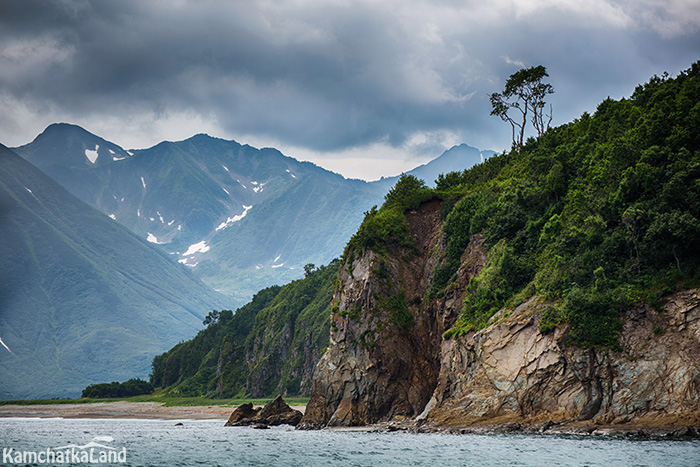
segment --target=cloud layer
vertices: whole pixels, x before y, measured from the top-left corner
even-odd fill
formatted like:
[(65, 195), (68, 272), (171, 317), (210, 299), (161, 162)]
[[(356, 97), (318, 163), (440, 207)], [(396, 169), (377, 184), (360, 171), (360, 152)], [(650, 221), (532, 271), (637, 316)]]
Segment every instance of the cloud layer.
[(506, 78), (521, 66), (546, 65), (556, 92), (552, 97), (556, 122), (564, 122), (594, 108), (602, 98), (628, 96), (636, 84), (664, 71), (676, 73), (700, 57), (700, 4), (693, 0), (593, 0), (585, 3), (572, 0), (424, 1), (193, 1), (0, 1), (0, 102), (5, 110), (0, 117), (0, 142), (11, 145), (27, 143), (51, 121), (71, 121), (127, 147), (145, 147), (164, 139), (183, 139), (202, 130), (260, 145), (273, 145), (314, 158), (364, 156), (416, 158), (435, 157), (445, 146), (464, 141), (483, 148), (504, 149), (509, 143), (509, 129), (489, 114), (488, 94), (500, 90)]

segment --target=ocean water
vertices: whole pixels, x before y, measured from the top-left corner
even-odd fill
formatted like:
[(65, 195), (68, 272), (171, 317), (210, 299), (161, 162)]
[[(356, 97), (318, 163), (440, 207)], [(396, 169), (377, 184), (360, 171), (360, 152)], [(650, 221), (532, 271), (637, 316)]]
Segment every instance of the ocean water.
[[(121, 453), (123, 462), (114, 465), (141, 466), (481, 466), (700, 466), (700, 440), (654, 439), (508, 434), (473, 435), (347, 432), (343, 431), (298, 431), (286, 426), (262, 430), (240, 427), (224, 427), (222, 421), (181, 420), (182, 426), (175, 426), (178, 421), (143, 420), (30, 419), (0, 418), (0, 447), (3, 451), (2, 465), (12, 465), (18, 452), (44, 452), (49, 448), (71, 449), (79, 455), (94, 449), (94, 460), (99, 460), (99, 451)], [(82, 461), (56, 465), (85, 465)]]

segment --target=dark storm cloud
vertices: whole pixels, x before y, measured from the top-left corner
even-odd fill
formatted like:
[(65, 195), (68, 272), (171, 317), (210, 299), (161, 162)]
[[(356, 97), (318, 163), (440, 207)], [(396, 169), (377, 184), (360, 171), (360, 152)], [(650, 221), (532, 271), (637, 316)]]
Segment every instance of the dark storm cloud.
[(314, 151), (335, 151), (378, 142), (400, 148), (415, 134), (428, 135), (414, 147), (440, 147), (440, 132), (455, 134), (462, 140), (488, 146), (507, 141), (509, 130), (489, 114), (488, 93), (500, 90), (506, 77), (523, 65), (545, 64), (557, 92), (553, 97), (556, 118), (560, 123), (592, 109), (603, 97), (628, 95), (636, 84), (664, 70), (674, 73), (690, 65), (698, 51), (697, 9), (689, 7), (682, 16), (674, 13), (684, 3), (678, 0), (652, 17), (635, 5), (594, 1), (587, 6), (565, 1), (500, 2), (358, 2), (70, 1), (57, 2), (0, 0), (0, 101), (8, 108), (21, 104), (23, 108), (0, 118), (6, 130), (30, 125), (34, 115), (50, 114), (69, 119), (79, 116), (127, 121), (139, 115), (166, 116), (185, 113), (213, 121), (230, 134), (256, 135)]

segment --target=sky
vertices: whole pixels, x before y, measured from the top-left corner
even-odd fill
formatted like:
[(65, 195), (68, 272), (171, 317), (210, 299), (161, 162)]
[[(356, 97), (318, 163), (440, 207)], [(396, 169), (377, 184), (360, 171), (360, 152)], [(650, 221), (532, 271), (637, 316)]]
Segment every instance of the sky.
[(625, 98), (653, 75), (676, 74), (700, 59), (700, 0), (367, 0), (262, 0), (258, 1), (166, 0), (73, 1), (0, 0), (0, 143), (13, 147), (30, 142), (52, 122), (74, 123), (127, 149), (150, 147), (164, 140), (180, 141), (200, 132), (258, 147), (276, 147), (288, 156), (310, 161), (349, 177), (371, 180), (401, 173), (436, 157), (451, 146), (462, 143), (499, 152), (511, 148), (510, 126), (490, 114), (489, 94), (501, 91), (508, 76), (523, 67), (545, 65), (555, 92), (548, 100), (553, 109), (553, 126), (569, 122), (585, 112), (593, 113), (603, 98)]

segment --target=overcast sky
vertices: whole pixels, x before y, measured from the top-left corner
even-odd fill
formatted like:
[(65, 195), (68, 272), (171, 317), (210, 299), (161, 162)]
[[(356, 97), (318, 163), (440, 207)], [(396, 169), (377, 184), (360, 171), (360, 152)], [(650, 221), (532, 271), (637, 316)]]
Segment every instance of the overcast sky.
[(564, 123), (594, 109), (602, 99), (628, 97), (637, 85), (667, 70), (673, 76), (700, 58), (700, 0), (442, 0), (330, 1), (290, 0), (240, 1), (170, 0), (68, 1), (0, 0), (0, 142), (11, 147), (27, 143), (52, 122), (73, 122), (125, 148), (147, 148), (163, 140), (181, 140), (202, 132), (259, 147), (272, 146), (297, 159), (310, 160), (347, 176), (370, 179), (397, 174), (432, 159), (451, 146), (464, 142), (476, 147), (500, 151), (510, 146), (510, 127), (490, 115), (489, 94), (501, 90), (508, 76), (523, 66), (545, 65), (550, 75), (555, 125)]

